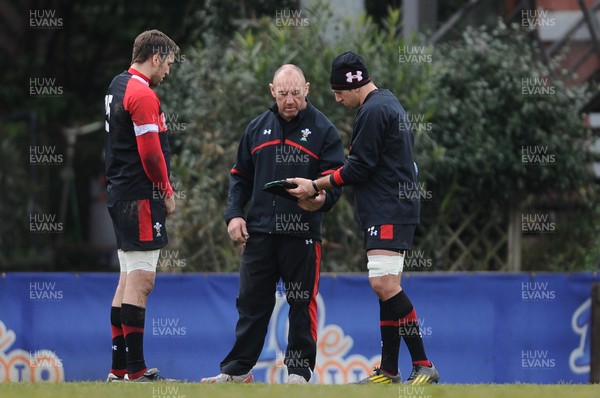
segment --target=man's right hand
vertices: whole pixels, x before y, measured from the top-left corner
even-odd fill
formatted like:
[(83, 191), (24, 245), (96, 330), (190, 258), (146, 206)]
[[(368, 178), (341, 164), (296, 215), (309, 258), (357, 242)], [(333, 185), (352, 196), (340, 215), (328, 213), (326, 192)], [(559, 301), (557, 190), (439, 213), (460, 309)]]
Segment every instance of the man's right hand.
[(175, 210), (176, 206), (176, 204), (175, 200), (173, 196), (169, 197), (167, 197), (164, 199), (164, 203), (165, 203), (167, 215), (168, 215), (172, 214)]
[(227, 231), (229, 235), (231, 240), (235, 242), (246, 243), (249, 236), (248, 232), (246, 228), (246, 221), (241, 217), (235, 217), (230, 220), (227, 227)]

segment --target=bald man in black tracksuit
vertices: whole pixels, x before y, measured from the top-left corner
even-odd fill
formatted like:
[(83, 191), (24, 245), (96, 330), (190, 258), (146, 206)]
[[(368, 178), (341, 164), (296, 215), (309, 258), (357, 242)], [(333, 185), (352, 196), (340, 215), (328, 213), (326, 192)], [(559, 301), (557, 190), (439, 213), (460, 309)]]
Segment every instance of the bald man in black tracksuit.
[(400, 285), (405, 251), (411, 248), (416, 226), (419, 222), (419, 208), (416, 168), (413, 153), (413, 135), (407, 122), (406, 113), (394, 95), (388, 90), (380, 90), (372, 83), (362, 57), (347, 51), (335, 58), (332, 64), (330, 82), (337, 102), (353, 109), (358, 108), (353, 128), (348, 159), (343, 166), (330, 175), (312, 181), (304, 178), (292, 178), (288, 180), (300, 186), (289, 192), (300, 199), (308, 197), (321, 190), (350, 184), (354, 186), (357, 213), (364, 232), (364, 243), (368, 258), (369, 281), (380, 301), (380, 328), (382, 343), (382, 355), (381, 366), (359, 383), (401, 383), (402, 379), (398, 367), (400, 339), (404, 339), (411, 355), (413, 369), (405, 384), (439, 383), (439, 373), (426, 356), (415, 310), (410, 300)]
[(333, 206), (341, 194), (341, 187), (320, 191), (318, 196), (299, 200), (284, 197), (261, 190), (267, 182), (283, 179), (291, 174), (314, 178), (330, 174), (343, 165), (343, 145), (335, 125), (306, 99), (309, 87), (300, 68), (293, 65), (284, 65), (276, 71), (270, 89), (277, 104), (250, 122), (240, 142), (236, 162), (231, 171), (230, 184), (227, 207), (224, 214), (231, 240), (245, 244), (240, 269), (240, 289), (236, 303), (239, 315), (236, 331), (236, 340), (230, 352), (221, 363), (221, 374), (202, 379), (202, 383), (253, 382), (252, 368), (256, 364), (264, 343), (268, 325), (275, 303), (276, 286), (281, 277), (286, 293), (286, 298), (290, 306), (288, 343), (284, 361), (288, 371), (288, 384), (308, 383), (315, 367), (317, 332), (317, 301), (321, 255), (321, 224), (323, 213)]

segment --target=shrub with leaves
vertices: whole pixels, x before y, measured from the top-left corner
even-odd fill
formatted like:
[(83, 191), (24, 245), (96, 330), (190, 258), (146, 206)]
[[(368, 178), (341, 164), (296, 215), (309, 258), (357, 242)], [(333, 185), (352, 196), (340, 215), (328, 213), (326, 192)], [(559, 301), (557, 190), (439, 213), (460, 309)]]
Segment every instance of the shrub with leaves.
[(435, 177), (437, 189), (444, 191), (460, 190), (461, 200), (489, 201), (508, 207), (518, 205), (532, 195), (539, 195), (553, 191), (564, 192), (578, 191), (589, 181), (589, 174), (585, 167), (586, 155), (584, 144), (586, 132), (580, 110), (586, 98), (585, 87), (567, 86), (563, 77), (553, 75), (550, 68), (542, 63), (533, 42), (515, 27), (511, 29), (500, 22), (493, 30), (467, 28), (460, 42), (443, 45), (436, 50), (437, 94), (440, 106), (431, 121), (436, 127), (435, 141), (445, 149), (444, 161), (435, 163), (431, 171)]
[[(443, 148), (443, 156), (432, 160), (427, 176), (435, 199), (433, 212), (438, 224), (445, 222), (459, 224), (464, 216), (476, 211), (484, 212), (486, 218), (498, 215), (504, 220), (502, 229), (506, 230), (509, 219), (517, 220), (527, 207), (535, 212), (535, 204), (548, 195), (570, 201), (575, 195), (579, 202), (592, 202), (591, 179), (586, 164), (585, 142), (587, 133), (580, 110), (588, 97), (585, 86), (569, 86), (555, 65), (544, 66), (534, 42), (516, 27), (508, 27), (501, 22), (494, 28), (467, 29), (459, 41), (440, 45), (434, 54), (435, 60), (437, 109), (431, 120), (434, 126), (436, 144)], [(447, 234), (433, 227), (428, 244), (442, 244)], [(554, 246), (564, 254), (574, 246), (564, 241)], [(535, 265), (539, 269), (554, 266), (545, 261)]]

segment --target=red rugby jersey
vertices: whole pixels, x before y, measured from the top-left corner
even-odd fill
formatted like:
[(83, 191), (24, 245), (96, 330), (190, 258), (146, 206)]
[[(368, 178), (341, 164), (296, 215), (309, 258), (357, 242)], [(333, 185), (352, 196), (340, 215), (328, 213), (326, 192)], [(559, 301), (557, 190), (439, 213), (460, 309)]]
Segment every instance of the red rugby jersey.
[(130, 68), (114, 78), (109, 87), (105, 99), (105, 169), (107, 184), (107, 203), (110, 207), (118, 200), (159, 199), (173, 195), (173, 190), (169, 180), (170, 150), (166, 125), (158, 96), (149, 86), (149, 79), (137, 70)]

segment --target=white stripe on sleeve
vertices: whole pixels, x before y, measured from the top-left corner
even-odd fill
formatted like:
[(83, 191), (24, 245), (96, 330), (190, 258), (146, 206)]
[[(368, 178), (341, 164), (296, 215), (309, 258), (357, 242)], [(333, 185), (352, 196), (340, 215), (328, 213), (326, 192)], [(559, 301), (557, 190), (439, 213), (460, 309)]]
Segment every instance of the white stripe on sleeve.
[(134, 123), (134, 129), (135, 135), (136, 137), (145, 134), (149, 132), (154, 132), (158, 133), (159, 129), (157, 124), (149, 124), (139, 125), (139, 126)]

